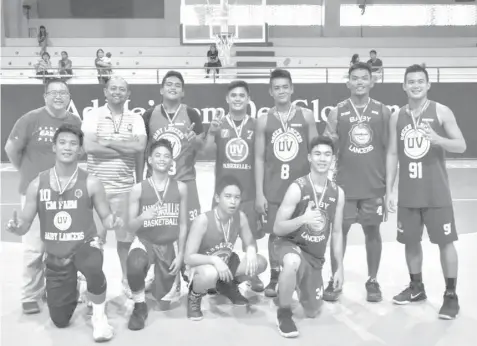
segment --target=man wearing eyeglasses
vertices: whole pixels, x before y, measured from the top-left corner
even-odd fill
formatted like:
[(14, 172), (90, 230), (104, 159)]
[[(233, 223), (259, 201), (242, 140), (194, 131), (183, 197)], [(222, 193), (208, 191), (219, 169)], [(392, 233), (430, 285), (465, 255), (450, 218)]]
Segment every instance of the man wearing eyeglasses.
[[(25, 193), (30, 182), (41, 172), (55, 166), (55, 155), (52, 149), (54, 132), (63, 124), (70, 124), (81, 127), (81, 121), (79, 117), (67, 111), (70, 100), (70, 93), (66, 83), (58, 79), (53, 79), (46, 84), (44, 94), (45, 106), (28, 112), (17, 120), (10, 134), (5, 147), (5, 151), (11, 163), (20, 172), (20, 191), (22, 208), (25, 201)], [(43, 257), (44, 253), (43, 243), (41, 239), (38, 221), (35, 220), (30, 232), (23, 236), (23, 259), (24, 269), (22, 295), (22, 306), (24, 314), (35, 314), (40, 312), (39, 302), (44, 294), (45, 286)]]

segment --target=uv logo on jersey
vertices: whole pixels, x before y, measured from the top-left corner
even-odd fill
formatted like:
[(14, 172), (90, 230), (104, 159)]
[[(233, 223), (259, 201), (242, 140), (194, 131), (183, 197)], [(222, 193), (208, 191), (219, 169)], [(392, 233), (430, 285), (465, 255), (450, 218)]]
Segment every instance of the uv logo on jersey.
[(212, 256), (217, 256), (222, 259), (227, 265), (229, 261), (233, 250), (233, 244), (232, 244), (228, 242), (223, 242), (206, 251), (206, 254)]
[(405, 155), (414, 160), (420, 159), (426, 155), (429, 151), (431, 144), (426, 135), (425, 130), (421, 128), (415, 129), (409, 123), (401, 132), (401, 140), (403, 141), (404, 151)]
[(248, 157), (249, 153), (249, 147), (246, 141), (241, 138), (233, 138), (228, 141), (225, 148), (226, 157), (233, 163), (240, 163), (244, 161)]
[(353, 125), (349, 132), (349, 136), (351, 144), (350, 143), (349, 150), (358, 154), (363, 154), (368, 153), (374, 149), (371, 144), (373, 139), (373, 132), (369, 125), (361, 122), (362, 123), (357, 123)]
[(284, 133), (283, 129), (279, 129), (274, 132), (272, 136), (272, 141), (274, 154), (276, 158), (283, 162), (287, 162), (291, 161), (298, 155), (299, 151), (299, 147), (303, 140), (303, 139), (299, 132), (292, 128), (290, 128)]

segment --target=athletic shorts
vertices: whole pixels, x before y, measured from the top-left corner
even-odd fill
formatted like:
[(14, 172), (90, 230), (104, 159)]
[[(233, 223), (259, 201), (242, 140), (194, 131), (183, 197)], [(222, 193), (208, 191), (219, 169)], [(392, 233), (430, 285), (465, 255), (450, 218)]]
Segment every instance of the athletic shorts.
[[(233, 252), (232, 252), (227, 262), (227, 264), (231, 272), (234, 277), (239, 267), (241, 262), (241, 258), (237, 253)], [(195, 275), (195, 269), (198, 267), (192, 267), (186, 266), (186, 270), (185, 270), (184, 274), (188, 279), (189, 284), (191, 284)]]
[(438, 244), (447, 244), (458, 240), (455, 223), (453, 206), (447, 207), (425, 208), (414, 208), (398, 207), (397, 219), (398, 221), (397, 228), (398, 226), (397, 241), (404, 244), (420, 242), (422, 240), (423, 228), (426, 227), (431, 243)]
[(176, 257), (178, 249), (176, 243), (165, 244), (157, 245), (159, 244), (154, 244), (144, 239), (140, 239), (139, 237), (135, 237), (130, 248), (129, 253), (135, 249), (140, 249), (146, 252), (148, 259), (148, 265), (145, 272), (147, 272), (152, 264), (154, 264), (154, 273), (155, 277), (153, 285), (151, 288), (151, 292), (157, 300), (162, 300), (172, 289), (176, 280), (176, 276), (170, 274), (170, 270), (169, 269)]
[(190, 227), (193, 221), (197, 216), (201, 214), (201, 209), (196, 181), (197, 180), (190, 180), (182, 182), (187, 185), (187, 211), (188, 227)]
[(369, 226), (378, 225), (384, 220), (385, 210), (384, 199), (382, 196), (377, 198), (359, 199), (346, 199), (344, 208), (343, 217), (344, 223), (352, 224), (357, 223), (361, 224), (363, 226)]
[(292, 253), (298, 255), (301, 260), (299, 268), (297, 272), (297, 285), (296, 289), (298, 294), (300, 303), (306, 311), (308, 315), (315, 316), (322, 303), (323, 290), (322, 267), (325, 259), (312, 264), (312, 262), (317, 262), (317, 260), (312, 260), (312, 257), (301, 250), (299, 246), (283, 238), (278, 238), (274, 243), (274, 248), (281, 265), (282, 266), (285, 255)]
[(266, 215), (262, 215), (263, 231), (265, 233), (269, 234), (273, 234), (273, 229), (276, 217), (280, 204), (270, 203), (268, 203), (268, 208), (267, 213)]
[[(255, 201), (245, 201), (241, 202), (240, 209), (246, 215), (249, 225), (251, 231), (255, 239), (259, 239), (263, 238), (264, 234), (262, 230), (263, 229), (262, 225), (262, 221), (255, 209)], [(216, 207), (217, 205), (214, 196), (212, 204), (212, 208)]]

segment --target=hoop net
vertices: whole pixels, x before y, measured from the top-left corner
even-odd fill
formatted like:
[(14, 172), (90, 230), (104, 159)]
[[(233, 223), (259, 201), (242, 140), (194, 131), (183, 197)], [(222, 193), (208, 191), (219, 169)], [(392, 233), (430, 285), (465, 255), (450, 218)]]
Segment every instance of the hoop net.
[(231, 49), (234, 43), (234, 41), (235, 37), (233, 33), (223, 32), (214, 35), (215, 42), (219, 53), (219, 57), (223, 60), (226, 65), (229, 65), (231, 61), (230, 62), (231, 56)]

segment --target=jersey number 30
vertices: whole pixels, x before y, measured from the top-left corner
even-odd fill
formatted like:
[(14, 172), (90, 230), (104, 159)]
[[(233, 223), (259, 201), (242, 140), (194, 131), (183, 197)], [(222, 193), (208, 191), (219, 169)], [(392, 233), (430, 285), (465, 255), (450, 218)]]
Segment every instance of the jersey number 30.
[(290, 168), (289, 164), (282, 164), (281, 168), (281, 172), (280, 175), (281, 179), (285, 180), (289, 179), (290, 175)]
[(412, 179), (422, 179), (423, 175), (422, 170), (422, 162), (410, 162), (409, 165), (409, 177)]

